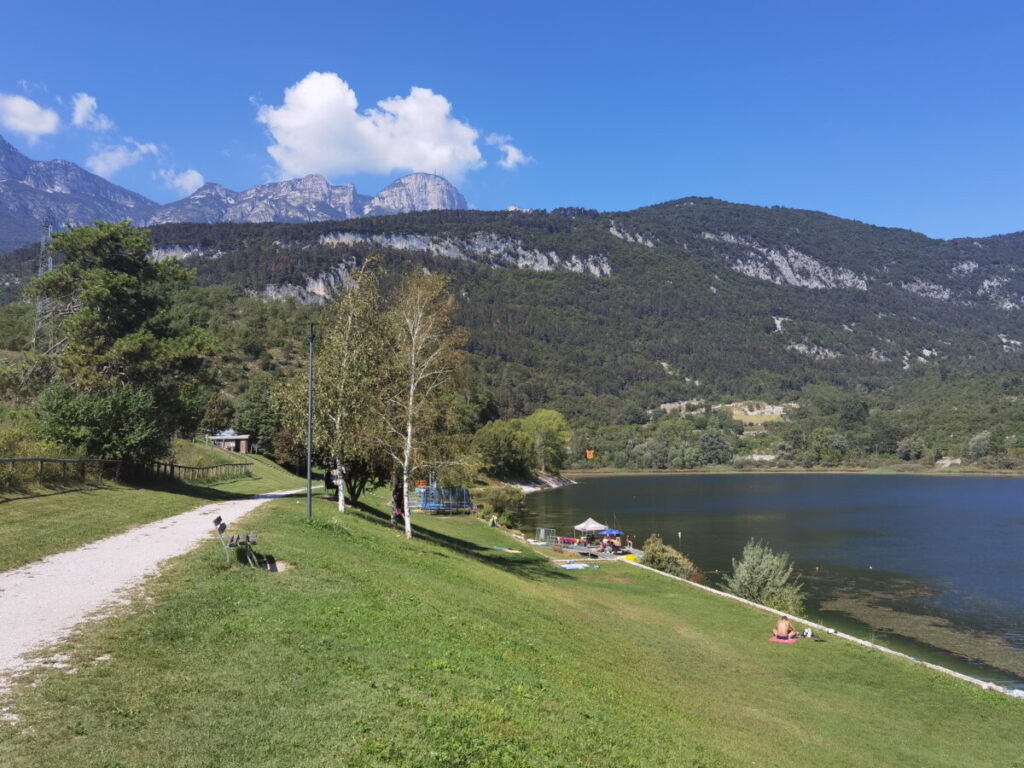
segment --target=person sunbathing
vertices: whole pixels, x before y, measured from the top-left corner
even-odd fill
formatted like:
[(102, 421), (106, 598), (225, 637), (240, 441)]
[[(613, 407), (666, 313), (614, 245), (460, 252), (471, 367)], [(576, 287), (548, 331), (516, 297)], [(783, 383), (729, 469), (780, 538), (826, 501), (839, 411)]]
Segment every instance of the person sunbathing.
[(787, 616), (782, 615), (774, 626), (774, 639), (779, 640), (791, 640), (799, 637), (799, 633), (792, 625)]

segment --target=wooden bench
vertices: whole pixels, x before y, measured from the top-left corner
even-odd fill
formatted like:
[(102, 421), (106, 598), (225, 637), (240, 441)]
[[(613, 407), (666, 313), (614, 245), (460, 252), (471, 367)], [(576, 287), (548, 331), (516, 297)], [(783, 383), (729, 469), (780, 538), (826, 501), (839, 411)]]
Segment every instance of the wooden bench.
[(244, 534), (225, 536), (227, 525), (218, 515), (213, 522), (216, 531), (221, 541), (228, 562), (230, 562), (230, 553), (232, 549), (243, 551), (247, 563), (252, 567), (256, 568), (260, 567), (253, 548), (257, 541), (257, 533), (251, 532)]

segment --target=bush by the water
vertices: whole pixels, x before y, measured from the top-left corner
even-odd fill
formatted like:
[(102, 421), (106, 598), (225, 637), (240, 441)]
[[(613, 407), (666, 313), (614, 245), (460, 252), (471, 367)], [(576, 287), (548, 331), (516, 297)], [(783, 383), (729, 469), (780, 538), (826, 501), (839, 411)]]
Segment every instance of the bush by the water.
[(525, 495), (521, 488), (513, 486), (503, 485), (480, 489), (473, 492), (473, 497), (481, 506), (481, 513), (483, 517), (497, 516), (499, 522), (503, 525), (514, 528), (519, 528), (522, 523), (525, 506)]
[(776, 554), (763, 542), (752, 539), (745, 546), (740, 561), (732, 560), (733, 573), (724, 578), (724, 588), (735, 595), (789, 614), (801, 614), (804, 604), (802, 586), (793, 576), (794, 566), (787, 552)]
[(675, 576), (699, 583), (704, 583), (704, 577), (702, 571), (687, 557), (672, 547), (663, 543), (659, 534), (653, 534), (644, 542), (643, 551), (640, 563)]

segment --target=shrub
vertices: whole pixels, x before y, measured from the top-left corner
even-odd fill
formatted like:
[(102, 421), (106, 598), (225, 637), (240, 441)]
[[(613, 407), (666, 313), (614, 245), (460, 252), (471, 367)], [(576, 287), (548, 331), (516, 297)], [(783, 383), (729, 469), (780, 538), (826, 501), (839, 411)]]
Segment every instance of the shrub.
[(992, 441), (992, 436), (990, 431), (986, 430), (975, 435), (969, 440), (967, 448), (967, 454), (969, 459), (976, 461), (989, 453)]
[(901, 439), (897, 444), (896, 452), (899, 458), (904, 461), (913, 461), (920, 460), (925, 454), (926, 447), (923, 441), (917, 436), (911, 436)]
[(672, 547), (664, 543), (658, 534), (652, 534), (643, 544), (643, 554), (639, 561), (642, 564), (675, 576), (699, 583), (704, 583), (704, 576), (700, 569), (687, 557)]
[[(12, 413), (0, 405), (0, 457), (44, 457), (53, 455), (54, 451), (49, 445), (35, 435), (31, 421), (25, 414)], [(44, 464), (41, 469), (34, 463), (2, 463), (0, 467), (0, 491), (23, 487), (60, 477), (60, 472), (63, 468), (58, 465)]]
[(496, 515), (500, 524), (517, 529), (521, 526), (525, 509), (525, 495), (522, 489), (515, 486), (503, 485), (490, 487), (474, 491), (473, 496), (482, 507), (482, 516), (487, 517)]
[(733, 572), (731, 576), (726, 576), (723, 585), (726, 590), (736, 595), (789, 614), (801, 614), (804, 604), (802, 586), (793, 576), (794, 566), (788, 554), (784, 553), (775, 554), (765, 543), (751, 539), (744, 548), (740, 561), (732, 560)]
[(41, 434), (66, 452), (96, 458), (133, 461), (141, 463), (167, 456), (170, 451), (171, 435), (165, 414), (166, 404), (158, 401), (151, 391), (134, 385), (127, 385), (105, 392), (94, 393), (75, 389), (64, 383), (56, 383), (47, 388), (38, 399)]

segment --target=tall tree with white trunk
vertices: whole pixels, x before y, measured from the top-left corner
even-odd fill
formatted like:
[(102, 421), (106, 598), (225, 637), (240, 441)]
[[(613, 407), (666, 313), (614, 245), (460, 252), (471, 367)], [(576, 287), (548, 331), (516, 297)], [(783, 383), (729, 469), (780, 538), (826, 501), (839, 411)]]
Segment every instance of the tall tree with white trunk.
[(380, 410), (376, 402), (381, 395), (387, 355), (387, 323), (376, 275), (365, 267), (352, 275), (352, 281), (343, 294), (328, 308), (321, 331), (321, 344), (314, 368), (314, 422), (315, 442), (332, 460), (338, 479), (338, 510), (344, 513), (346, 483), (352, 488), (351, 478), (346, 478), (346, 468), (373, 466), (377, 454), (375, 434), (380, 428), (374, 417)]
[(441, 419), (438, 412), (454, 382), (455, 375), (461, 364), (460, 348), (464, 342), (464, 334), (453, 326), (455, 301), (446, 291), (444, 278), (435, 274), (412, 273), (403, 280), (397, 291), (390, 314), (392, 333), (392, 355), (381, 419), (386, 428), (382, 436), (389, 451), (401, 469), (402, 493), (406, 538), (412, 537), (409, 497), (409, 482), (412, 474), (435, 458)]

